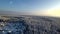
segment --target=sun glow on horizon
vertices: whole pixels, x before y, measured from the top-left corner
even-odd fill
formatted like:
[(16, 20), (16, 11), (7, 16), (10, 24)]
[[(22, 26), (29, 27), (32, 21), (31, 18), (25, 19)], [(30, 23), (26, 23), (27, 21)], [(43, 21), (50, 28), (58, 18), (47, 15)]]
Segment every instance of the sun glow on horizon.
[(43, 15), (51, 16), (60, 17), (60, 4), (58, 4), (49, 9), (45, 10), (45, 14)]

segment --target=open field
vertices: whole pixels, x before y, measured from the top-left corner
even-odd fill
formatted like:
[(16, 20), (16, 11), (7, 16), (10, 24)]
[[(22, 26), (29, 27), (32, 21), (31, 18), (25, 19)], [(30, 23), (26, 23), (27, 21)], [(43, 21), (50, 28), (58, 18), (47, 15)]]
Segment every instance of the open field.
[(41, 16), (0, 16), (0, 34), (60, 34), (60, 18), (51, 17)]

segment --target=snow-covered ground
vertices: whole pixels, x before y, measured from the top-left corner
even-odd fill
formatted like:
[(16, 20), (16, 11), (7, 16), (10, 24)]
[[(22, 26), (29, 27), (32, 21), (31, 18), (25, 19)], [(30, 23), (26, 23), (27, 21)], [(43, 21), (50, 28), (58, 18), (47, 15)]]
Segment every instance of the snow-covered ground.
[(21, 16), (17, 17), (13, 16), (0, 16), (0, 34), (60, 34), (60, 18), (50, 17), (38, 16)]

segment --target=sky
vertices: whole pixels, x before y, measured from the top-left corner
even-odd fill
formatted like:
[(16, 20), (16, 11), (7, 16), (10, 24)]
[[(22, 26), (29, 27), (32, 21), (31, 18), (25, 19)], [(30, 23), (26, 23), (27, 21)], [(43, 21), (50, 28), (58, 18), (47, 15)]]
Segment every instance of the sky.
[(8, 14), (23, 14), (26, 15), (24, 14), (29, 15), (38, 15), (51, 16), (56, 16), (60, 17), (60, 0), (0, 0), (0, 14), (5, 14), (3, 13)]

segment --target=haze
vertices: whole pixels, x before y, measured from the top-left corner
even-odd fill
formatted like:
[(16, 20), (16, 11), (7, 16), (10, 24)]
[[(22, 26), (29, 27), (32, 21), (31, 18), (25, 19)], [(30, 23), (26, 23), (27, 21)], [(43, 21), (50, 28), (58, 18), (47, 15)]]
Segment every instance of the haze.
[(11, 14), (12, 16), (12, 14), (17, 15), (37, 15), (41, 16), (39, 15), (48, 16), (53, 16), (60, 17), (60, 0), (0, 0), (0, 14), (3, 15), (1, 14), (6, 15), (4, 14), (9, 15)]

